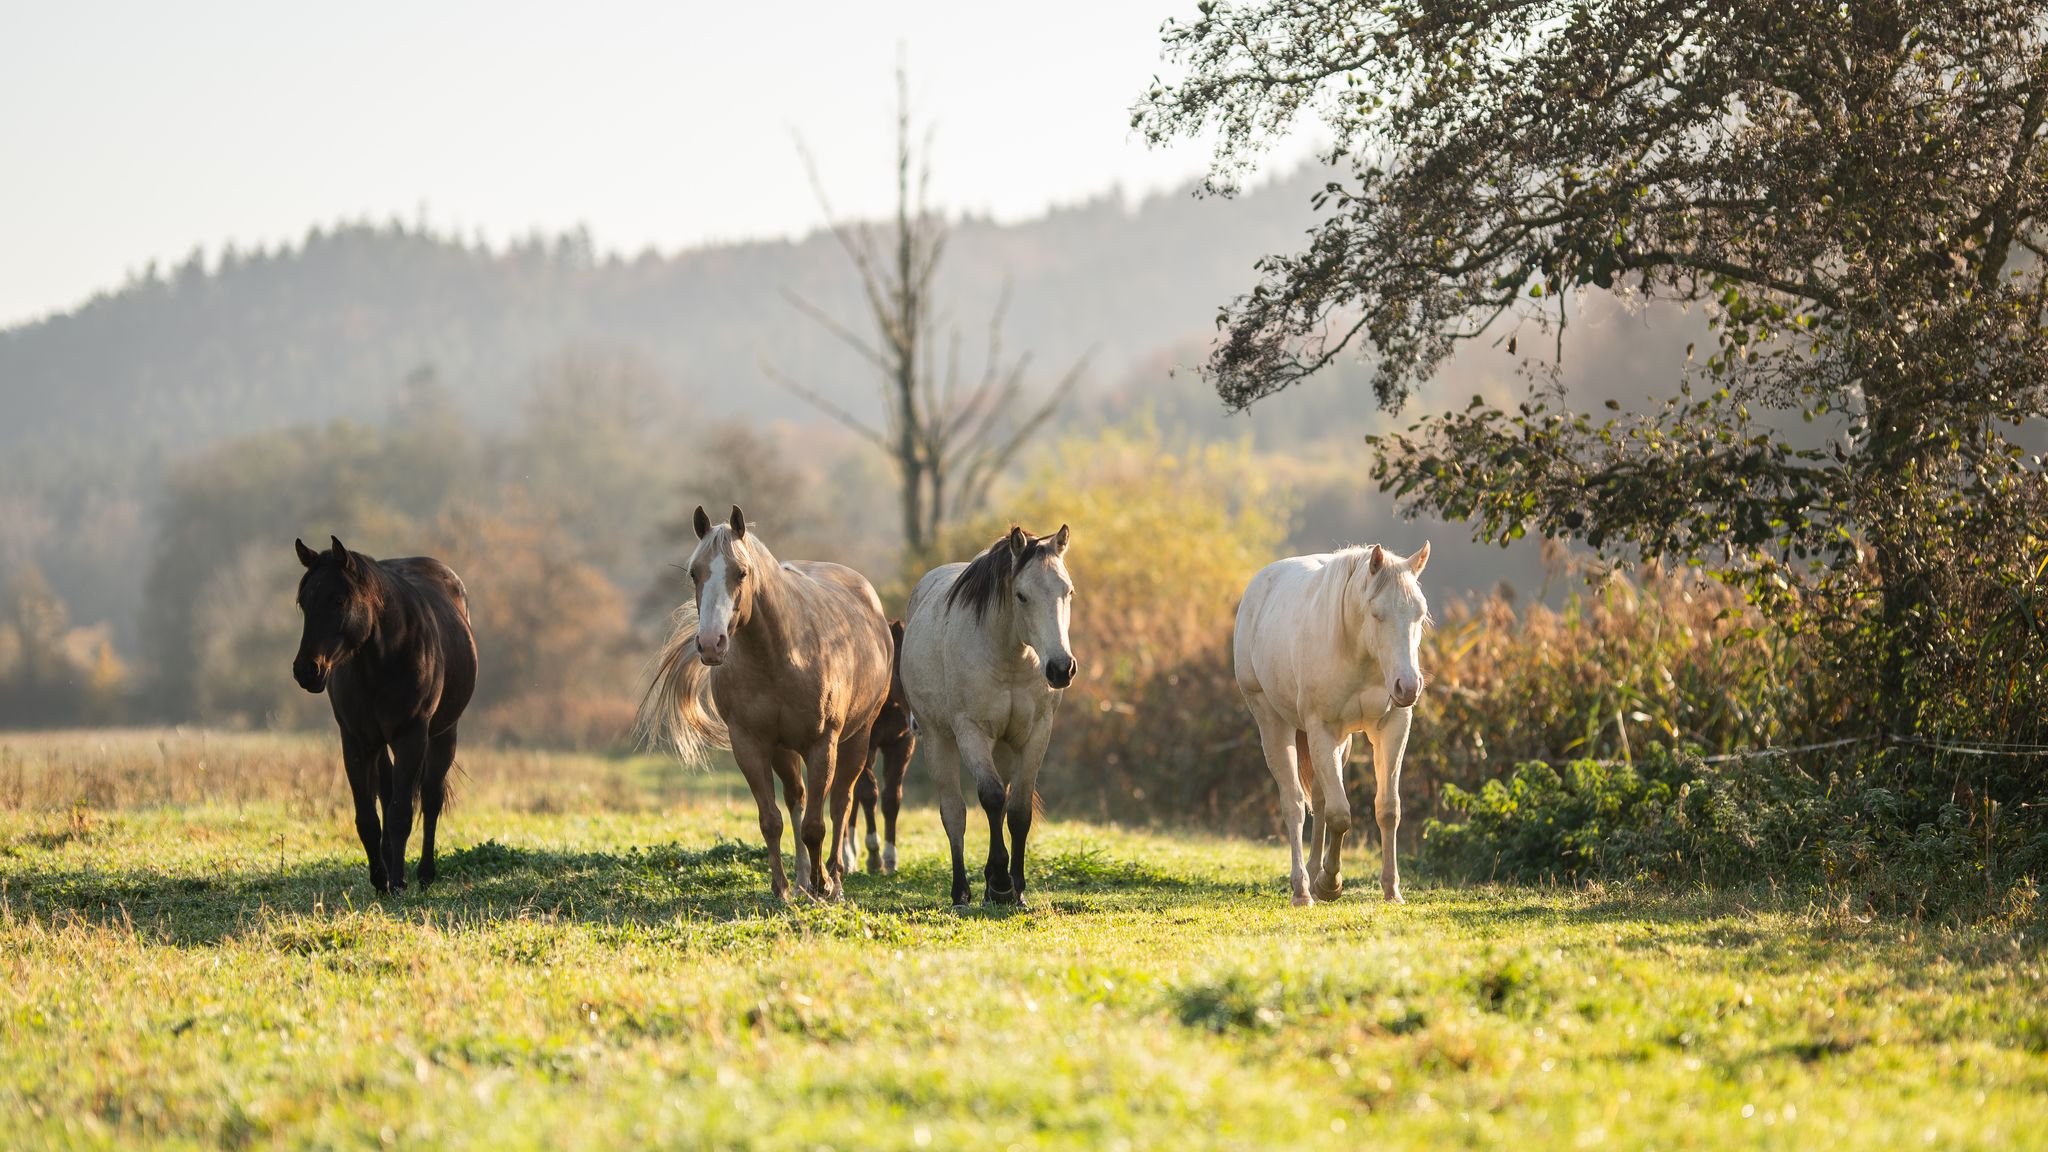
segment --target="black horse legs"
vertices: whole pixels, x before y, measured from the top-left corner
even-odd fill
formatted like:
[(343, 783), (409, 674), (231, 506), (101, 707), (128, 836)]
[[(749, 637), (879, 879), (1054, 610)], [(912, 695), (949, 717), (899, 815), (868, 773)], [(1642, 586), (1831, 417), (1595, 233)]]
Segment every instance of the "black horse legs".
[(388, 768), (382, 778), (383, 824), (382, 855), (390, 892), (397, 893), (405, 890), (405, 851), (413, 820), (415, 800), (426, 763), (429, 743), (424, 726), (402, 733), (392, 742), (390, 758), (385, 763)]
[(378, 813), (378, 792), (382, 778), (387, 775), (382, 766), (389, 761), (383, 748), (343, 735), (343, 759), (355, 809), (356, 828), (365, 851), (373, 887), (380, 892), (388, 891), (388, 880), (382, 853), (382, 836)]

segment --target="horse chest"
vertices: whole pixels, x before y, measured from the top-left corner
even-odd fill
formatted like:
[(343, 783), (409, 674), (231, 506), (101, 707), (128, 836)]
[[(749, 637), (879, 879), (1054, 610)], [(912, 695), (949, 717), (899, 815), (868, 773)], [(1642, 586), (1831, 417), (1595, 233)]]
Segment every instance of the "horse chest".
[(1014, 686), (996, 694), (981, 717), (992, 739), (1016, 745), (1024, 744), (1037, 725), (1040, 713), (1049, 696), (1047, 688), (1035, 686)]

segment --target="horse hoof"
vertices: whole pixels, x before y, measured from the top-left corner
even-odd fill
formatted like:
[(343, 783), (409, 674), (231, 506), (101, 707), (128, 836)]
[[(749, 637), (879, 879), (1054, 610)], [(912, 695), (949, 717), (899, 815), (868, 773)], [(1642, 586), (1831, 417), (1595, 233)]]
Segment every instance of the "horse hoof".
[(1315, 902), (1311, 895), (1305, 892), (1296, 892), (1291, 895), (1291, 904), (1295, 907), (1303, 907), (1312, 906)]
[(1396, 904), (1405, 904), (1406, 902), (1397, 886), (1384, 892), (1385, 903)]
[(894, 875), (897, 870), (897, 857), (894, 845), (892, 844), (885, 847), (882, 854), (882, 871), (884, 875)]
[(985, 893), (984, 905), (1017, 905), (1021, 903), (1021, 896), (1014, 890), (1005, 890), (999, 891), (990, 889)]
[(1311, 893), (1317, 903), (1330, 903), (1339, 901), (1342, 897), (1343, 889), (1341, 881), (1333, 885), (1326, 886), (1319, 884), (1312, 888)]

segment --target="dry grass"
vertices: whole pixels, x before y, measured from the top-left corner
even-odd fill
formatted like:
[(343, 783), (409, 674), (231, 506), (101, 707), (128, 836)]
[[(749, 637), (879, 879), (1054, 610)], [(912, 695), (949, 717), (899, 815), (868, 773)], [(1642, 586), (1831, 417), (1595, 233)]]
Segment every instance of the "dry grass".
[(1437, 778), (1470, 787), (1524, 761), (1582, 757), (1630, 759), (1652, 742), (1698, 746), (1709, 753), (1758, 746), (1783, 738), (1789, 717), (1813, 716), (1795, 647), (1763, 626), (1737, 595), (1719, 584), (1653, 569), (1637, 580), (1618, 577), (1573, 598), (1560, 610), (1499, 595), (1445, 606), (1423, 659), (1432, 682), (1416, 740), (1429, 750)]
[[(0, 733), (0, 812), (52, 814), (159, 807), (279, 805), (298, 819), (338, 819), (352, 807), (336, 737), (331, 733), (222, 733), (182, 728)], [(639, 811), (673, 802), (681, 791), (722, 787), (717, 778), (689, 772), (657, 758), (618, 758), (523, 748), (471, 747), (458, 756), (451, 806), (475, 804), (518, 812)]]

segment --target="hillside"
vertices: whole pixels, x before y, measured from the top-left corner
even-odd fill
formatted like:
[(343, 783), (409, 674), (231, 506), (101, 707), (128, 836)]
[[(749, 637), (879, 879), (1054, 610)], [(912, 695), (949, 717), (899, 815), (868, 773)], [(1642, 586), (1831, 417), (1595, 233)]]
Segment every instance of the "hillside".
[[(497, 423), (520, 399), (535, 360), (575, 347), (625, 349), (644, 357), (674, 392), (713, 413), (769, 418), (808, 415), (793, 396), (761, 385), (763, 356), (858, 412), (872, 409), (871, 382), (859, 361), (781, 297), (792, 291), (857, 324), (861, 317), (857, 282), (830, 234), (629, 258), (597, 255), (582, 235), (538, 238), (499, 250), (397, 225), (354, 224), (311, 231), (302, 243), (280, 250), (225, 254), (160, 273), (153, 270), (67, 314), (0, 333), (0, 448), (35, 459), (114, 453), (132, 459), (179, 452), (224, 436), (289, 423), (377, 415), (391, 402), (408, 372), (430, 365), (474, 418)], [(1011, 226), (966, 219), (954, 232), (941, 289), (976, 358), (987, 315), (1006, 282), (1013, 292), (1006, 344), (1032, 353), (1049, 375), (1089, 348), (1097, 348), (1098, 380), (1116, 380), (1146, 353), (1206, 332), (1216, 304), (1245, 287), (1258, 254), (1291, 242), (1306, 219), (1305, 194), (1298, 179), (1231, 201), (1175, 195), (1153, 197), (1130, 209), (1111, 195)]]

